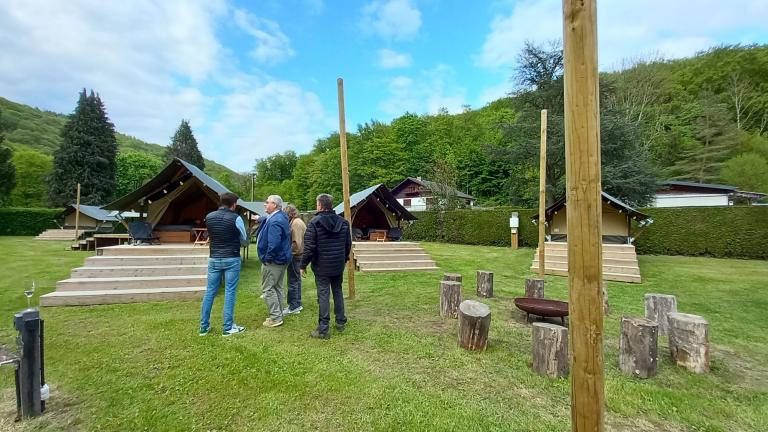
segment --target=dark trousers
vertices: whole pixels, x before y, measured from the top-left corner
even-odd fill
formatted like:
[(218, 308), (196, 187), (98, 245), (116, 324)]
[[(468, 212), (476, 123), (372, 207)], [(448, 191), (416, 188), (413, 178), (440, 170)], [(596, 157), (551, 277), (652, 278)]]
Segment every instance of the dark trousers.
[(291, 310), (299, 308), (302, 304), (301, 292), (302, 288), (302, 282), (300, 272), (301, 255), (297, 256), (293, 256), (293, 260), (288, 265), (287, 270), (288, 290), (287, 294), (288, 306)]
[(343, 293), (342, 288), (343, 274), (336, 276), (321, 276), (315, 275), (319, 308), (318, 331), (323, 334), (327, 334), (329, 330), (330, 312), (330, 294), (333, 294), (335, 320), (337, 325), (345, 325), (347, 321), (345, 314)]

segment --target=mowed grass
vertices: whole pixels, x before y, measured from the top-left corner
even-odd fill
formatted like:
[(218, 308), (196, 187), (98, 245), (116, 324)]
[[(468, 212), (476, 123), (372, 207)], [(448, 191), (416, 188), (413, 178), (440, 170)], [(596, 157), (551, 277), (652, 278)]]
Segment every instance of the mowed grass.
[[(253, 257), (243, 270), (235, 316), (236, 322), (249, 328), (244, 334), (223, 339), (216, 331), (205, 337), (198, 337), (199, 301), (43, 309), (46, 326), (46, 377), (53, 389), (46, 416), (33, 421), (14, 424), (13, 378), (10, 368), (0, 368), (0, 430), (56, 431), (61, 430), (150, 431), (324, 430), (569, 431), (569, 380), (550, 380), (531, 373), (531, 328), (514, 306), (512, 298), (522, 295), (534, 251), (439, 244), (424, 244), (443, 271), (463, 274), (465, 299), (475, 298), (475, 270), (493, 270), (496, 298), (482, 300), (493, 308), (489, 349), (483, 353), (471, 353), (456, 347), (457, 320), (442, 320), (438, 313), (439, 283), (443, 272), (399, 274), (356, 274), (357, 298), (347, 302), (348, 326), (345, 334), (333, 334), (328, 342), (308, 338), (317, 320), (316, 293), (311, 278), (305, 279), (304, 311), (276, 329), (261, 328), (267, 309), (259, 296), (259, 264)], [(733, 431), (764, 431), (768, 423), (768, 343), (764, 312), (768, 309), (767, 262), (677, 257), (640, 257), (644, 284), (608, 283), (611, 314), (605, 321), (606, 424), (608, 430)], [(616, 365), (620, 316), (643, 314), (643, 295), (650, 291), (677, 295), (679, 311), (702, 315), (710, 321), (712, 373), (697, 376), (671, 364), (665, 338), (659, 338), (661, 359), (658, 377), (642, 381), (620, 374)], [(35, 241), (30, 238), (0, 237), (5, 267), (0, 296), (0, 343), (13, 344), (12, 314), (26, 305), (21, 289), (31, 279), (43, 282), (42, 292), (52, 291), (54, 280), (66, 278), (71, 268), (81, 265), (88, 253), (64, 251), (66, 244)], [(567, 300), (567, 279), (547, 276), (546, 295)], [(220, 330), (222, 298), (215, 302), (212, 324)]]

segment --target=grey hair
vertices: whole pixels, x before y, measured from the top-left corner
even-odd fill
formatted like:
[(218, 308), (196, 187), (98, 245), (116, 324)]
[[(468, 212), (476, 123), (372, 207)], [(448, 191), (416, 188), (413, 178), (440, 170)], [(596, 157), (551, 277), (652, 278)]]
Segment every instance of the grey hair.
[(323, 193), (324, 194), (319, 194), (316, 199), (316, 201), (321, 204), (320, 205), (322, 210), (332, 210), (333, 208), (333, 198), (331, 195)]
[(294, 218), (298, 217), (298, 210), (296, 206), (292, 204), (287, 204), (289, 205), (286, 205), (284, 210), (290, 218)]
[(267, 199), (267, 201), (271, 201), (275, 203), (278, 209), (282, 209), (283, 205), (283, 201), (281, 197), (278, 195), (270, 195)]

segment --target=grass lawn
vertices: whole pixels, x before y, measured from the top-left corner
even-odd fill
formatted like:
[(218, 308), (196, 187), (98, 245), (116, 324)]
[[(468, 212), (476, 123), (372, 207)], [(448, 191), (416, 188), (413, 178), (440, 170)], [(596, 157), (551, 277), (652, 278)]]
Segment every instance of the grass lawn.
[[(258, 262), (252, 259), (243, 272), (235, 315), (236, 322), (249, 328), (244, 334), (222, 339), (216, 331), (205, 337), (198, 337), (199, 302), (187, 302), (56, 308), (46, 308), (46, 377), (53, 390), (47, 414), (38, 420), (13, 424), (15, 408), (11, 368), (0, 368), (0, 430), (58, 431), (63, 430), (139, 431), (324, 430), (569, 431), (569, 381), (542, 378), (529, 371), (531, 330), (511, 300), (521, 295), (534, 251), (439, 244), (424, 244), (443, 271), (464, 274), (464, 299), (474, 298), (474, 270), (493, 270), (496, 298), (484, 300), (493, 310), (489, 349), (483, 353), (470, 353), (456, 347), (456, 320), (443, 320), (438, 316), (439, 281), (443, 273), (357, 274), (357, 299), (346, 303), (349, 322), (344, 335), (334, 333), (328, 342), (308, 338), (317, 318), (315, 288), (311, 279), (305, 280), (304, 313), (287, 318), (284, 326), (272, 330), (260, 327), (267, 310), (258, 293)], [(605, 322), (606, 420), (607, 430), (734, 431), (765, 431), (768, 426), (768, 339), (765, 334), (768, 305), (768, 264), (762, 261), (650, 256), (639, 258), (644, 284), (608, 283), (612, 312)], [(710, 321), (712, 373), (697, 376), (671, 364), (664, 339), (660, 338), (660, 374), (652, 380), (639, 380), (619, 374), (617, 363), (619, 321), (622, 315), (643, 315), (643, 294), (651, 291), (677, 295), (679, 311), (702, 315)], [(65, 243), (49, 243), (18, 237), (0, 237), (5, 269), (0, 291), (0, 343), (13, 344), (12, 313), (24, 308), (23, 285), (33, 279), (41, 281), (43, 293), (53, 290), (53, 281), (67, 277), (71, 268), (81, 265), (88, 253), (64, 251)], [(567, 300), (567, 280), (560, 277), (547, 277), (546, 296)], [(214, 304), (213, 329), (221, 328), (221, 297)]]

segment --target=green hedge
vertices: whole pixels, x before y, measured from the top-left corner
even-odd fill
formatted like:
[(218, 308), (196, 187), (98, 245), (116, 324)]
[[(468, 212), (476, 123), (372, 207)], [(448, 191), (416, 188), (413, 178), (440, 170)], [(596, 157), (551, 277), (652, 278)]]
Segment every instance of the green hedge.
[(57, 228), (54, 220), (59, 219), (64, 209), (34, 208), (0, 208), (0, 235), (23, 236), (32, 236), (37, 235), (49, 228)]
[(404, 239), (418, 241), (428, 241), (476, 245), (507, 246), (511, 244), (509, 221), (512, 212), (518, 212), (520, 220), (519, 241), (519, 247), (533, 247), (537, 244), (538, 228), (529, 221), (536, 214), (537, 210), (510, 208), (499, 208), (491, 210), (467, 210), (415, 212), (414, 215), (419, 219), (404, 229)]
[(757, 259), (768, 259), (768, 206), (733, 206), (729, 207), (648, 208), (640, 210), (652, 217), (655, 222), (639, 235), (635, 243), (638, 253), (645, 254), (727, 257)]
[[(768, 259), (768, 206), (746, 206), (742, 207), (727, 207), (649, 208), (640, 210), (653, 218), (654, 223), (643, 231), (636, 241), (637, 253), (645, 254), (729, 257), (735, 258)], [(500, 208), (491, 210), (461, 210), (440, 212), (432, 211), (414, 213), (418, 220), (404, 229), (404, 240), (427, 241), (475, 245), (510, 246), (510, 233), (508, 219), (513, 211), (520, 213), (520, 229), (519, 246), (524, 247), (536, 247), (538, 239), (537, 227), (529, 221), (538, 211), (531, 209)]]

